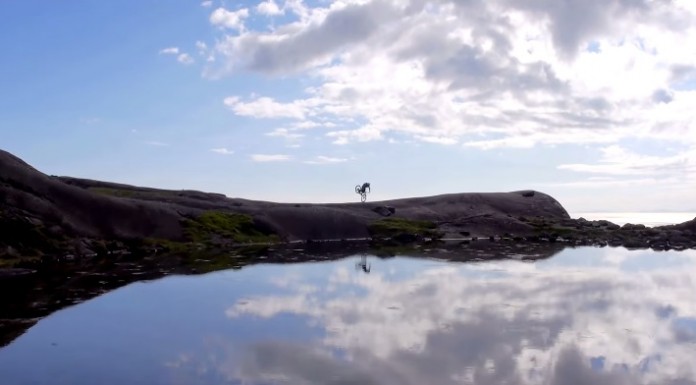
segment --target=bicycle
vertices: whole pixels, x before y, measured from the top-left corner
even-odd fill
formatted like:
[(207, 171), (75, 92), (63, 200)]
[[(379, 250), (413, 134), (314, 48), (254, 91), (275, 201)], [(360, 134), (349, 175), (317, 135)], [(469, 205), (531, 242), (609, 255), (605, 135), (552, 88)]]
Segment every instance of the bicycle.
[(361, 202), (365, 202), (367, 198), (367, 194), (370, 190), (370, 183), (366, 182), (361, 185), (356, 185), (355, 188), (355, 192), (361, 196)]

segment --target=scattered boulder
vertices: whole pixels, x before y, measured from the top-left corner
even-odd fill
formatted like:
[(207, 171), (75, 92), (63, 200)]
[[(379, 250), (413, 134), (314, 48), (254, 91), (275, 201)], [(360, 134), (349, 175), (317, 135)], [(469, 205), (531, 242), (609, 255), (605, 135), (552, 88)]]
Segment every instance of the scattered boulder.
[(7, 245), (4, 251), (0, 251), (0, 256), (5, 256), (9, 258), (16, 258), (20, 256), (20, 254), (17, 249), (14, 248), (14, 247)]
[(383, 216), (387, 217), (392, 215), (396, 213), (396, 209), (394, 207), (388, 206), (378, 206), (374, 208), (371, 210)]
[(632, 238), (633, 239), (629, 239), (622, 242), (623, 247), (630, 249), (640, 249), (645, 248), (649, 245), (648, 244), (647, 240)]

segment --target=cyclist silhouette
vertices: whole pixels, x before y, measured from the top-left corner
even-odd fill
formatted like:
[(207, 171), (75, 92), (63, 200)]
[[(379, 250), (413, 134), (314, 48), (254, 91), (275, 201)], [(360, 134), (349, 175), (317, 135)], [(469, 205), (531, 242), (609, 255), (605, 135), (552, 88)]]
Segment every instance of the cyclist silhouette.
[(371, 187), (369, 182), (366, 182), (361, 185), (356, 185), (355, 187), (355, 191), (356, 193), (361, 195), (361, 201), (364, 202), (366, 201), (366, 194), (371, 191)]

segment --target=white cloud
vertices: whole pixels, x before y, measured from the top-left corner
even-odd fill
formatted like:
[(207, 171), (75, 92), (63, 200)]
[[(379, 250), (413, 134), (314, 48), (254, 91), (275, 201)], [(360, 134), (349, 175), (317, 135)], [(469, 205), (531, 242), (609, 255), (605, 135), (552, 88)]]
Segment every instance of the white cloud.
[(282, 162), (291, 160), (291, 157), (287, 155), (281, 154), (253, 154), (252, 156), (251, 154), (251, 159), (256, 162)]
[(185, 65), (190, 65), (195, 61), (189, 54), (181, 51), (179, 47), (167, 47), (159, 51), (159, 54), (172, 55), (176, 55), (177, 61)]
[(212, 152), (223, 155), (229, 155), (234, 154), (234, 151), (232, 151), (226, 148), (216, 148), (209, 150)]
[(177, 47), (169, 47), (167, 48), (162, 49), (158, 52), (161, 54), (170, 54), (175, 55), (179, 54), (179, 48)]
[(258, 4), (256, 8), (257, 12), (265, 15), (272, 16), (283, 14), (283, 10), (276, 4), (274, 0), (268, 0), (262, 2)]
[(416, 138), (425, 142), (439, 144), (448, 145), (452, 145), (457, 143), (458, 142), (456, 138), (449, 137), (445, 136), (435, 136), (421, 135), (417, 135)]
[(378, 127), (365, 126), (354, 130), (348, 130), (332, 131), (325, 134), (329, 137), (334, 138), (333, 144), (344, 145), (352, 141), (366, 142), (370, 141), (383, 139), (382, 132)]
[(288, 128), (279, 128), (265, 134), (266, 136), (277, 137), (281, 137), (290, 140), (296, 140), (301, 138), (305, 136), (304, 134), (298, 133), (297, 131), (286, 129)]
[(696, 151), (690, 150), (679, 153), (675, 155), (663, 156), (652, 156), (635, 153), (617, 145), (601, 148), (602, 156), (598, 163), (590, 164), (565, 164), (558, 166), (559, 169), (585, 173), (612, 175), (670, 175), (683, 176), (687, 174), (696, 173)]
[(656, 186), (665, 182), (654, 178), (647, 178), (615, 179), (600, 179), (586, 178), (586, 179), (578, 181), (551, 183), (547, 186), (570, 188), (597, 189), (603, 189), (619, 187), (626, 188), (631, 188), (641, 186)]
[(239, 10), (235, 11), (229, 11), (221, 7), (214, 10), (211, 14), (209, 18), (210, 23), (216, 26), (237, 30), (244, 30), (244, 19), (249, 16), (249, 12), (247, 8), (243, 8)]
[(177, 56), (177, 61), (185, 65), (189, 65), (195, 62), (195, 61), (189, 54), (185, 53), (182, 53)]
[(196, 43), (195, 44), (198, 51), (199, 55), (206, 55), (208, 51), (208, 47), (206, 43), (202, 41), (196, 41)]
[(224, 100), (224, 104), (233, 110), (237, 115), (244, 116), (248, 116), (258, 118), (285, 118), (304, 119), (309, 112), (311, 103), (306, 100), (296, 101), (289, 103), (284, 103), (278, 102), (269, 97), (260, 97), (247, 102), (242, 101), (237, 97), (229, 97)]
[[(282, 104), (293, 111), (280, 114), (284, 117), (303, 120), (308, 116), (337, 125), (329, 134), (336, 144), (383, 139), (389, 131), (413, 139), (447, 145), (459, 143), (483, 149), (506, 147), (528, 148), (541, 144), (576, 143), (615, 143), (624, 138), (682, 138), (696, 146), (696, 92), (692, 90), (696, 75), (693, 59), (696, 54), (696, 41), (696, 16), (689, 2), (632, 1), (614, 0), (605, 1), (568, 0), (562, 7), (551, 1), (511, 0), (472, 1), (368, 0), (360, 1), (333, 1), (312, 6), (299, 1), (287, 1), (282, 8), (297, 15), (268, 31), (252, 30), (222, 37), (212, 49), (217, 59), (206, 71), (219, 77), (243, 69), (267, 74), (302, 75), (314, 80), (305, 95)], [(243, 17), (237, 15), (229, 25), (239, 26)], [(220, 15), (218, 24), (229, 18)], [(273, 100), (269, 95), (257, 100)]]
[[(558, 192), (565, 196), (564, 202), (568, 208), (575, 206), (584, 207), (583, 211), (593, 210), (614, 211), (640, 211), (644, 210), (665, 211), (684, 211), (693, 210), (693, 195), (696, 190), (696, 151), (695, 147), (660, 148), (658, 153), (647, 155), (614, 144), (601, 149), (601, 155), (598, 160), (584, 163), (571, 163), (559, 165), (558, 169), (565, 172), (563, 180), (557, 182), (541, 184), (545, 188), (564, 189)], [(600, 200), (592, 199), (591, 203), (584, 201), (593, 196), (598, 189), (605, 192)]]
[(214, 1), (208, 0), (204, 1), (202, 1), (200, 5), (203, 7), (208, 8), (212, 6), (213, 2)]
[(306, 161), (303, 163), (310, 164), (331, 164), (347, 162), (349, 160), (346, 158), (337, 158), (333, 157), (323, 156), (319, 155), (315, 159)]
[(518, 137), (508, 137), (500, 139), (484, 140), (475, 141), (471, 141), (464, 143), (464, 146), (480, 148), (480, 149), (487, 150), (499, 148), (532, 148), (537, 143), (534, 138), (528, 137), (516, 136)]

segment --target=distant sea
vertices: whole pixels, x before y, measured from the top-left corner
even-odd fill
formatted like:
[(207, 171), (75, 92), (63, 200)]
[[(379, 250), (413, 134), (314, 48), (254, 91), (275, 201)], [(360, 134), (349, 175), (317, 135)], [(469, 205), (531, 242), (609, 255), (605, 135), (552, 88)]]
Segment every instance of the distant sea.
[(576, 219), (582, 217), (588, 220), (597, 220), (604, 219), (619, 225), (628, 223), (637, 224), (643, 224), (649, 227), (676, 224), (691, 220), (696, 218), (696, 212), (585, 212), (583, 213), (569, 213), (571, 217)]

